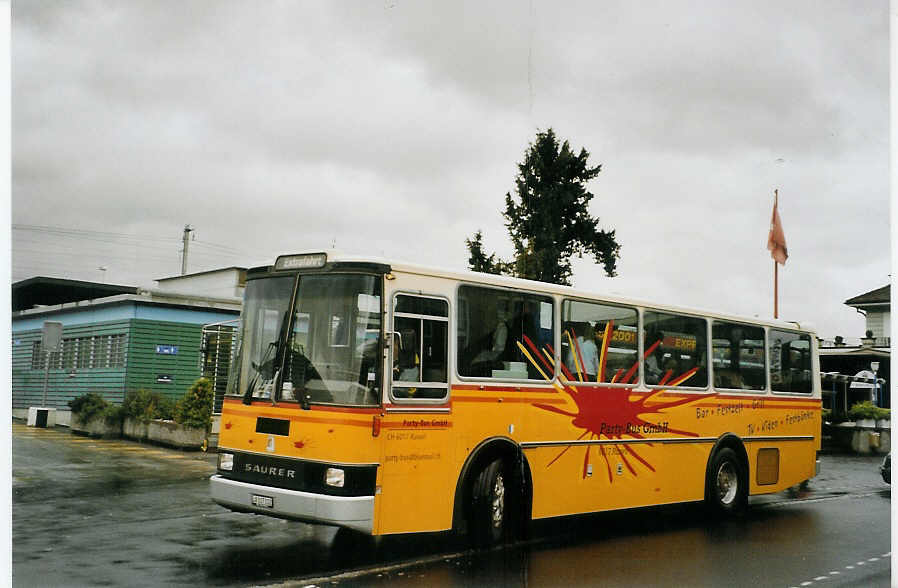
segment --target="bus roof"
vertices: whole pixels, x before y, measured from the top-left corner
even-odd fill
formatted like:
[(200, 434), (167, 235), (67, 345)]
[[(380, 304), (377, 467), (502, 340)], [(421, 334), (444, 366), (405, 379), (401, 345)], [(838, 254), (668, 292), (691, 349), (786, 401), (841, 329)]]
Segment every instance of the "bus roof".
[[(583, 299), (597, 299), (613, 303), (643, 307), (659, 310), (705, 316), (718, 319), (803, 331), (816, 335), (816, 328), (810, 323), (753, 317), (720, 312), (696, 307), (686, 307), (671, 305), (654, 301), (595, 291), (513, 277), (463, 270), (456, 270), (423, 265), (387, 258), (349, 254), (335, 250), (300, 251), (292, 255), (316, 254), (325, 253), (328, 264), (375, 264), (391, 268), (391, 271), (412, 274), (452, 279), (464, 282), (481, 284), (521, 290), (542, 292)], [(266, 269), (273, 270), (275, 265), (253, 268), (252, 272)]]

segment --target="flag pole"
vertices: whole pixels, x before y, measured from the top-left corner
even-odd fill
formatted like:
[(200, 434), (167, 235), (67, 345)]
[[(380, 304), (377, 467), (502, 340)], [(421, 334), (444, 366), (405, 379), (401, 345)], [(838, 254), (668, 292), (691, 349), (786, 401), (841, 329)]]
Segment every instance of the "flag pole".
[[(778, 319), (778, 264), (775, 258), (774, 261), (774, 319)], [(778, 189), (775, 189), (775, 201), (774, 210), (776, 210), (778, 205)]]

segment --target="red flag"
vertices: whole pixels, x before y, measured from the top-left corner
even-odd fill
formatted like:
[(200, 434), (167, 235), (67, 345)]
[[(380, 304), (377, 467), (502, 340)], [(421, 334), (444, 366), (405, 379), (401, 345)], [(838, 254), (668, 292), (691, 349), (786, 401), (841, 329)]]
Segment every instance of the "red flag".
[(768, 239), (767, 248), (771, 253), (771, 257), (779, 264), (784, 265), (788, 257), (786, 242), (776, 203), (775, 202), (773, 209)]

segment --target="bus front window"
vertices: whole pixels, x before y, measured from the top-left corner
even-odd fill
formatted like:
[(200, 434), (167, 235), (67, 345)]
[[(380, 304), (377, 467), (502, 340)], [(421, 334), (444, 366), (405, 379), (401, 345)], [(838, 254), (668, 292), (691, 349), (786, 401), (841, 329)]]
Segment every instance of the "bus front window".
[(380, 404), (381, 342), (381, 279), (372, 275), (342, 274), (300, 275), (292, 311), (289, 304), (294, 297), (295, 277), (262, 278), (248, 281), (245, 297), (239, 347), (238, 370), (230, 383), (230, 394), (243, 396), (247, 404), (254, 399), (300, 402), (304, 407), (311, 403), (370, 406)]
[(237, 371), (230, 383), (230, 394), (243, 396), (247, 402), (254, 398), (271, 398), (279, 371), (280, 355), (279, 350), (285, 327), (285, 321), (289, 318), (295, 278), (291, 277), (279, 277), (267, 279), (252, 280), (247, 283), (243, 308), (239, 342)]
[(296, 400), (304, 405), (308, 403), (328, 403), (346, 405), (375, 405), (380, 403), (380, 384), (381, 280), (373, 275), (329, 274), (325, 275), (307, 275), (300, 277), (284, 366), (282, 400)]

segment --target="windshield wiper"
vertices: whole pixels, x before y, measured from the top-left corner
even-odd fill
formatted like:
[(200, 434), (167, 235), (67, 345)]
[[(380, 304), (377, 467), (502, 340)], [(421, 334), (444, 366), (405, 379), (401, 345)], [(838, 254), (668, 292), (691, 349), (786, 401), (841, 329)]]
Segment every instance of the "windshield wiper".
[(248, 385), (245, 393), (243, 397), (243, 403), (247, 405), (251, 404), (253, 396), (261, 375), (261, 371), (271, 356), (272, 349), (277, 349), (278, 345), (278, 341), (271, 341), (268, 346), (265, 353), (258, 364), (251, 362), (254, 372), (255, 372)]
[(298, 385), (297, 389), (298, 393), (297, 397), (303, 410), (310, 410), (310, 400), (306, 390), (306, 383), (307, 379), (306, 374), (308, 368), (311, 367), (314, 372), (311, 362), (302, 351), (297, 351), (294, 361), (298, 361), (296, 377), (298, 381)]

